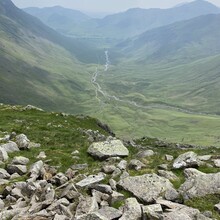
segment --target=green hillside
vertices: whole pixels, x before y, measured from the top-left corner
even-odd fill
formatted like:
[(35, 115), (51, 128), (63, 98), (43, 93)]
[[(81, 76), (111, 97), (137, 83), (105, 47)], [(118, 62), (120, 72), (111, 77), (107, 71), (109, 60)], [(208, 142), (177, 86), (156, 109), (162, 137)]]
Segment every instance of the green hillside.
[(29, 103), (46, 108), (64, 110), (68, 110), (74, 112), (81, 112), (87, 102), (92, 101), (91, 92), (93, 88), (90, 82), (90, 75), (85, 64), (83, 65), (73, 56), (76, 52), (76, 57), (85, 50), (89, 57), (89, 51), (86, 47), (82, 47), (75, 42), (76, 46), (82, 48), (81, 50), (70, 46), (70, 50), (66, 50), (64, 46), (62, 48), (62, 42), (68, 47), (68, 41), (51, 29), (42, 24), (41, 22), (18, 9), (9, 1), (1, 1), (0, 9), (1, 13), (0, 18), (0, 34), (1, 38), (0, 43), (0, 87), (1, 91), (0, 102), (4, 102), (18, 104), (25, 104)]

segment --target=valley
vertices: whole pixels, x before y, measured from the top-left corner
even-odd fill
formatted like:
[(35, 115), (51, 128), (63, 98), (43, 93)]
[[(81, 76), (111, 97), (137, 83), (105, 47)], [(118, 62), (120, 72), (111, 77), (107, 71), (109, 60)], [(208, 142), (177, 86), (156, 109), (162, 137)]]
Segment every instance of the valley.
[[(219, 114), (220, 84), (219, 72), (220, 64), (219, 25), (220, 19), (219, 15), (220, 9), (210, 3), (203, 1), (197, 1), (175, 8), (164, 10), (150, 10), (134, 9), (100, 19), (94, 19), (77, 11), (57, 7), (42, 9), (33, 8), (23, 10), (41, 19), (40, 21), (17, 8), (9, 1), (4, 0), (0, 6), (1, 13), (0, 27), (1, 31), (0, 52), (0, 102), (12, 104), (32, 104), (48, 110), (65, 112), (73, 114), (85, 114), (95, 117), (108, 124), (115, 131), (117, 136), (127, 139), (140, 138), (144, 136), (155, 137), (173, 142), (206, 146), (220, 146), (220, 118)], [(152, 23), (152, 16), (157, 17), (157, 22)], [(182, 12), (187, 9), (187, 14)], [(128, 25), (121, 26), (124, 22)], [(127, 22), (132, 20), (137, 22)], [(62, 26), (63, 22), (67, 26)]]

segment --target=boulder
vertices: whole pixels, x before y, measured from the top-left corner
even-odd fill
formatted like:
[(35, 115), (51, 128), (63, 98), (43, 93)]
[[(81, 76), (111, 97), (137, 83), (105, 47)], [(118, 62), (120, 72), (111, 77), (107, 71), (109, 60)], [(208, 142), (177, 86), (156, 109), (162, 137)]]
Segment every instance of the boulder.
[(76, 184), (77, 187), (87, 187), (92, 185), (93, 184), (98, 183), (105, 179), (105, 175), (104, 173), (100, 173), (97, 175), (91, 175), (89, 176), (77, 183)]
[(78, 205), (76, 209), (75, 218), (74, 218), (75, 220), (86, 219), (86, 217), (87, 215), (96, 211), (99, 209), (98, 204), (95, 198), (93, 197), (80, 197), (80, 200)]
[(10, 178), (10, 174), (4, 169), (0, 168), (0, 179), (9, 179)]
[(28, 149), (29, 147), (30, 140), (28, 139), (26, 135), (22, 134), (18, 135), (16, 137), (16, 142), (18, 146), (19, 149)]
[(30, 178), (34, 181), (45, 172), (45, 171), (43, 167), (43, 161), (39, 160), (41, 161), (38, 161), (31, 166), (29, 172)]
[(138, 176), (130, 176), (126, 178), (121, 180), (118, 182), (118, 186), (131, 193), (141, 201), (145, 203), (151, 203), (155, 201), (158, 197), (162, 196), (168, 200), (175, 200), (178, 198), (178, 194), (176, 190), (174, 188), (170, 181), (163, 177), (161, 177), (155, 174), (144, 174), (146, 175)]
[(220, 215), (220, 203), (216, 204), (215, 203), (214, 210), (217, 211)]
[(185, 200), (190, 199), (197, 197), (202, 197), (208, 195), (214, 194), (218, 194), (219, 193), (220, 185), (220, 172), (216, 173), (212, 173), (206, 174), (197, 170), (193, 168), (189, 168), (184, 171), (186, 179), (186, 181), (180, 186), (179, 191)]
[(118, 163), (117, 168), (119, 168), (121, 170), (126, 170), (127, 166), (127, 164), (128, 164), (126, 160), (122, 160)]
[(214, 166), (218, 168), (220, 168), (220, 159), (215, 159), (214, 161), (213, 159)]
[(141, 150), (141, 151), (137, 153), (136, 157), (139, 158), (151, 157), (152, 156), (155, 154), (153, 150)]
[(167, 220), (190, 220), (199, 219), (196, 217), (198, 217), (200, 213), (198, 209), (196, 209), (177, 203), (176, 203), (161, 199), (157, 199), (159, 200), (156, 200), (156, 203), (161, 205), (163, 207), (164, 211), (163, 216), (162, 214), (162, 219)]
[(68, 181), (68, 179), (64, 174), (60, 172), (61, 173), (57, 173), (51, 180), (52, 183), (56, 185), (60, 186), (64, 184)]
[(20, 165), (27, 165), (25, 164), (29, 163), (29, 159), (25, 157), (21, 156), (17, 156), (15, 157), (14, 157), (11, 163), (13, 164)]
[(143, 214), (144, 218), (146, 219), (161, 220), (162, 218), (163, 211), (161, 205), (159, 204), (152, 204), (154, 205), (142, 206)]
[(168, 161), (171, 161), (175, 158), (171, 155), (165, 155), (165, 159)]
[(122, 212), (112, 207), (111, 207), (106, 206), (102, 208), (97, 211), (97, 213), (99, 213), (102, 217), (103, 215), (106, 219), (111, 220), (117, 219), (122, 216)]
[(135, 198), (129, 198), (125, 200), (125, 205), (123, 207), (123, 214), (121, 218), (118, 219), (120, 220), (140, 220), (142, 216), (142, 212), (140, 204), (139, 204)]
[(102, 168), (103, 172), (107, 174), (111, 174), (115, 171), (116, 167), (113, 165), (104, 165)]
[(7, 153), (11, 153), (14, 152), (19, 151), (19, 149), (16, 143), (11, 141), (10, 142), (5, 144), (1, 145), (1, 149), (2, 147)]
[(198, 158), (197, 154), (192, 151), (188, 151), (190, 152), (187, 152), (178, 156), (174, 161), (173, 166), (174, 169), (187, 168), (198, 167), (199, 165), (200, 160)]
[(39, 159), (45, 159), (47, 157), (44, 151), (41, 151), (37, 157)]
[(90, 188), (93, 189), (97, 190), (97, 191), (107, 194), (112, 194), (113, 192), (112, 188), (108, 185), (104, 184), (94, 184), (93, 186), (92, 184)]
[(122, 194), (117, 192), (118, 191), (113, 191), (113, 192), (110, 197), (109, 199), (109, 203), (112, 205), (117, 202), (123, 201), (125, 198), (126, 197)]
[(25, 165), (21, 165), (9, 164), (7, 167), (7, 171), (9, 174), (18, 173), (19, 175), (23, 175), (27, 173), (27, 167)]
[(1, 147), (0, 148), (0, 161), (7, 161), (8, 159), (8, 155), (5, 149)]
[(171, 171), (162, 170), (158, 170), (158, 175), (165, 178), (170, 180), (173, 181), (178, 179), (178, 177)]
[(120, 157), (124, 157), (129, 155), (129, 151), (128, 150), (120, 140), (111, 140), (107, 141), (101, 142), (96, 142), (90, 145), (87, 152), (95, 158), (104, 159), (111, 157), (115, 157), (119, 156)]
[(147, 166), (140, 161), (136, 159), (132, 159), (129, 164), (129, 166), (128, 164), (129, 169), (133, 169), (137, 171), (141, 169), (146, 167)]

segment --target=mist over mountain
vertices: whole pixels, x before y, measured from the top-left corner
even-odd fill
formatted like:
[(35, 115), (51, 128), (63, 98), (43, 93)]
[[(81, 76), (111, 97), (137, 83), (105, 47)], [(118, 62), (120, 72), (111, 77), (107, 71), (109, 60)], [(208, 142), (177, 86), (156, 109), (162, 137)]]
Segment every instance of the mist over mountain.
[[(130, 9), (127, 11), (107, 16), (102, 19), (90, 19), (81, 13), (73, 10), (54, 7), (50, 8), (42, 9), (35, 8), (23, 9), (27, 12), (41, 19), (44, 23), (57, 30), (65, 34), (84, 37), (86, 36), (93, 37), (108, 37), (120, 39), (121, 38), (126, 38), (134, 36), (143, 33), (143, 32), (154, 28), (159, 27), (179, 21), (190, 19), (202, 15), (211, 14), (215, 14), (220, 13), (220, 9), (214, 5), (208, 2), (201, 0), (196, 0), (196, 1), (182, 5), (181, 6), (168, 9), (144, 9), (138, 8)], [(65, 24), (61, 28), (61, 24)]]
[(174, 23), (170, 25), (148, 31), (138, 36), (121, 43), (117, 46), (120, 48), (121, 47), (125, 54), (129, 53), (129, 56), (139, 56), (140, 59), (149, 61), (152, 60), (164, 60), (171, 59), (186, 62), (196, 59), (218, 54), (220, 53), (220, 41), (219, 43), (220, 33), (219, 27), (220, 21), (220, 14), (212, 14), (210, 15), (205, 15), (201, 16), (185, 21)]

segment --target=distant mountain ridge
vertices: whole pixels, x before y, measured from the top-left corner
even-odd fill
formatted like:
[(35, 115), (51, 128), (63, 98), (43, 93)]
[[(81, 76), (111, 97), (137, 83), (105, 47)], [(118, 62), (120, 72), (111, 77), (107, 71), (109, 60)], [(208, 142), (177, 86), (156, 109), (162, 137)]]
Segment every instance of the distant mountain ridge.
[[(72, 10), (72, 13), (79, 14), (79, 16), (71, 17), (71, 18), (66, 15), (70, 13), (69, 9), (63, 9), (59, 11), (59, 15), (70, 20), (66, 20), (66, 25), (60, 29), (59, 26), (60, 20), (56, 18), (57, 12), (56, 8), (36, 9), (23, 9), (27, 12), (31, 14), (36, 16), (49, 26), (66, 34), (71, 34), (75, 36), (105, 37), (118, 38), (118, 39), (132, 37), (140, 34), (148, 30), (170, 24), (178, 21), (187, 20), (199, 16), (209, 14), (216, 14), (220, 13), (220, 9), (214, 5), (206, 1), (200, 0), (196, 0), (196, 1), (184, 4), (178, 7), (167, 9), (146, 9), (136, 8), (130, 9), (124, 12), (106, 16), (102, 19), (90, 19), (86, 17), (80, 22), (78, 22), (83, 15), (78, 12)], [(53, 21), (49, 21), (47, 20), (53, 16)]]

